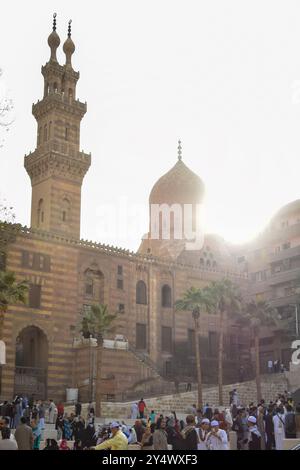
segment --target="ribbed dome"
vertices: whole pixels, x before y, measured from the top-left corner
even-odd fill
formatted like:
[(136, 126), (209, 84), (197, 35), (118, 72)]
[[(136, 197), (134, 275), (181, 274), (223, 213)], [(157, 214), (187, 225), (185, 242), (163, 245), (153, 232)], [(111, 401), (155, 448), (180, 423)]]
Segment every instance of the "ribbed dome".
[(66, 67), (67, 65), (70, 69), (72, 67), (71, 62), (71, 58), (75, 50), (75, 45), (72, 39), (71, 38), (71, 26), (72, 20), (70, 20), (68, 24), (68, 36), (66, 40), (63, 45), (63, 50), (66, 56)]
[(51, 60), (56, 61), (57, 61), (56, 55), (56, 51), (60, 44), (60, 39), (58, 35), (55, 30), (53, 31), (52, 31), (48, 38), (48, 44), (51, 50)]
[(63, 48), (64, 53), (68, 56), (70, 56), (74, 53), (75, 49), (75, 45), (71, 37), (68, 37), (64, 43)]
[(155, 183), (150, 194), (149, 201), (150, 204), (164, 204), (162, 203), (170, 204), (177, 203), (182, 204), (201, 203), (203, 200), (205, 189), (204, 184), (200, 177), (193, 172), (179, 159), (176, 164)]

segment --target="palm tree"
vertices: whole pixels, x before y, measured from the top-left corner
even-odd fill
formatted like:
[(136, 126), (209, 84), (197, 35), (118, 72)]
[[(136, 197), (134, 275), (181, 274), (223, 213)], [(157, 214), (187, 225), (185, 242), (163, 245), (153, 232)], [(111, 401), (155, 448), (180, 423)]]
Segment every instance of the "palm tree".
[(7, 310), (9, 305), (20, 302), (25, 304), (27, 300), (28, 284), (26, 281), (17, 282), (15, 275), (13, 272), (0, 271), (0, 341), (3, 337), (4, 315)]
[[(241, 307), (241, 297), (236, 285), (230, 280), (225, 278), (225, 279), (218, 281), (214, 281), (208, 286), (209, 294), (211, 298), (211, 303), (213, 306), (213, 313), (219, 314), (220, 321), (219, 326), (220, 331), (219, 335), (218, 354), (218, 377), (219, 399), (219, 405), (223, 405), (223, 367), (224, 345), (224, 340), (225, 320), (226, 316), (238, 312)], [(209, 310), (212, 314), (212, 309)]]
[(103, 341), (105, 334), (113, 331), (112, 323), (116, 316), (115, 314), (110, 314), (107, 305), (99, 304), (94, 304), (82, 319), (81, 326), (81, 331), (85, 337), (93, 337), (97, 339), (97, 355), (96, 378), (96, 416), (101, 417), (101, 381), (102, 359), (102, 353)]
[(260, 300), (256, 301), (254, 300), (246, 304), (246, 305), (242, 312), (241, 316), (240, 323), (246, 325), (251, 329), (254, 341), (255, 353), (255, 371), (256, 379), (257, 397), (258, 403), (262, 398), (261, 388), (260, 365), (260, 353), (259, 332), (262, 327), (273, 327), (279, 325), (279, 316), (277, 310), (269, 305), (267, 302)]
[(201, 356), (200, 354), (199, 337), (199, 321), (200, 315), (203, 310), (207, 311), (210, 307), (210, 300), (207, 289), (203, 287), (203, 289), (191, 287), (183, 295), (182, 299), (180, 299), (175, 302), (175, 306), (176, 310), (191, 311), (194, 320), (195, 328), (195, 345), (197, 377), (198, 399), (198, 408), (202, 408), (203, 404), (202, 389)]

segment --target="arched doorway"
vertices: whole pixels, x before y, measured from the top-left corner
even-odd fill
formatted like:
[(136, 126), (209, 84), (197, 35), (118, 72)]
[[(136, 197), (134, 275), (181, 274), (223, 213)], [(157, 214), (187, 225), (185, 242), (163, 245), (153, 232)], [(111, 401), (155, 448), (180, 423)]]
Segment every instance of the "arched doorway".
[(21, 331), (16, 340), (15, 378), (15, 394), (29, 397), (33, 394), (36, 399), (46, 399), (47, 379), (48, 351), (48, 342), (45, 333), (39, 328), (35, 326), (28, 326)]

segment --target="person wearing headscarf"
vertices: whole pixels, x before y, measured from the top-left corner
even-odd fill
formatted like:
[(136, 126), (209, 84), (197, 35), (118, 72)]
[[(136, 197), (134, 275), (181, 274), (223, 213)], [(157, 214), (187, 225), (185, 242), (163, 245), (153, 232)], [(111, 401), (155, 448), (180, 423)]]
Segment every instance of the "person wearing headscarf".
[(175, 450), (181, 450), (182, 448), (183, 438), (179, 430), (178, 431), (178, 426), (176, 426), (177, 422), (177, 420), (175, 416), (170, 416), (168, 421), (167, 424), (166, 430), (167, 434), (167, 438), (168, 444), (172, 445), (172, 449)]
[(73, 432), (72, 428), (71, 423), (67, 415), (65, 415), (63, 422), (63, 439), (70, 440), (71, 440)]
[(54, 439), (49, 438), (47, 439), (46, 440), (46, 445), (43, 450), (59, 450), (59, 447), (56, 440)]
[(68, 446), (67, 441), (66, 439), (62, 439), (60, 444), (59, 446), (59, 450), (70, 450)]
[(168, 445), (166, 429), (166, 420), (163, 418), (159, 418), (157, 421), (156, 425), (156, 429), (153, 434), (153, 444), (154, 450), (168, 450)]
[(224, 417), (226, 425), (227, 432), (229, 432), (231, 429), (233, 424), (233, 420), (232, 415), (229, 408), (226, 408), (224, 413)]
[(41, 436), (41, 431), (40, 427), (35, 419), (34, 418), (31, 422), (32, 431), (34, 439), (33, 448), (33, 450), (39, 450), (40, 446)]
[(182, 449), (189, 450), (197, 450), (198, 444), (198, 434), (195, 428), (195, 416), (193, 415), (188, 415), (186, 418), (186, 425), (181, 434), (183, 435)]
[(129, 435), (127, 436), (128, 438), (128, 444), (137, 444), (137, 437), (136, 432), (134, 428), (135, 427), (133, 427), (129, 429)]
[(139, 443), (141, 442), (144, 431), (144, 426), (143, 428), (142, 421), (140, 420), (136, 420), (134, 425), (133, 427), (135, 431), (137, 439), (138, 444)]
[(261, 450), (265, 450), (266, 448), (266, 441), (265, 422), (265, 411), (264, 407), (260, 405), (258, 408), (257, 421), (257, 427), (261, 435)]
[(152, 424), (148, 423), (147, 427), (145, 429), (141, 442), (141, 450), (153, 450), (153, 440), (154, 424)]

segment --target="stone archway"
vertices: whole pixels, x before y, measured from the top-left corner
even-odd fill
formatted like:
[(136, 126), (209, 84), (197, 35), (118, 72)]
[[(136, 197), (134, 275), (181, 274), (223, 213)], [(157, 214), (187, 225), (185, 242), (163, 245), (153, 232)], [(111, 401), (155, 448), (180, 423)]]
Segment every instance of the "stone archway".
[(21, 330), (16, 339), (15, 375), (15, 387), (14, 391), (15, 395), (30, 396), (34, 395), (35, 399), (46, 399), (47, 381), (48, 353), (48, 342), (46, 334), (38, 326), (30, 325)]

